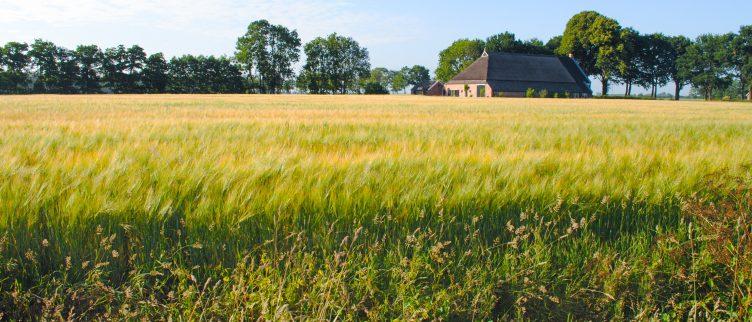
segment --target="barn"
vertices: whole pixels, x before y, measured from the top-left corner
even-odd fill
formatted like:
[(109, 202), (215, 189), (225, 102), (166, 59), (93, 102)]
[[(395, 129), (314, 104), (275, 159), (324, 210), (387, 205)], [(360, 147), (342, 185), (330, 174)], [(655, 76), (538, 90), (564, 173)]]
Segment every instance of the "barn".
[(473, 97), (492, 97), (496, 96), (509, 97), (524, 97), (530, 88), (537, 93), (545, 91), (551, 96), (570, 97), (591, 97), (592, 93), (590, 81), (574, 59), (569, 57), (548, 55), (505, 53), (488, 53), (484, 52), (482, 56), (444, 85), (443, 95), (448, 96)]

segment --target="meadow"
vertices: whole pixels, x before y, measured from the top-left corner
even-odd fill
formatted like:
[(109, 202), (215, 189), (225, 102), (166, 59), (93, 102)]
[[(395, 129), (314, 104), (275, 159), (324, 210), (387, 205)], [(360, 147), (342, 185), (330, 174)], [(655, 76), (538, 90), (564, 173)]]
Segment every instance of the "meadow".
[(157, 319), (208, 320), (543, 320), (748, 319), (752, 313), (752, 195), (752, 103), (645, 101), (639, 100), (475, 99), (397, 96), (127, 95), (52, 96), (0, 96), (0, 319)]

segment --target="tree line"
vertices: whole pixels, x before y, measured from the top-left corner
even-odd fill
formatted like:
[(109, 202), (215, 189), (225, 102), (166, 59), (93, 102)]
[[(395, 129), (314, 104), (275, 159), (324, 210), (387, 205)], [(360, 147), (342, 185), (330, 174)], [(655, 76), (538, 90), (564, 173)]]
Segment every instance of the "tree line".
[(104, 49), (94, 45), (81, 45), (72, 50), (38, 38), (33, 43), (9, 42), (0, 47), (0, 94), (45, 93), (67, 94), (116, 93), (277, 93), (294, 91), (316, 93), (364, 93), (372, 74), (368, 51), (351, 38), (335, 34), (316, 38), (302, 47), (307, 59), (300, 73), (296, 75), (293, 67), (300, 60), (301, 42), (297, 32), (280, 25), (274, 25), (265, 20), (251, 22), (245, 34), (237, 39), (235, 55), (230, 57), (224, 56), (184, 55), (167, 60), (162, 53), (147, 54), (142, 47), (135, 45), (128, 47), (122, 45)]
[(624, 28), (615, 20), (593, 11), (584, 11), (572, 17), (568, 22), (562, 35), (554, 37), (545, 43), (539, 39), (518, 40), (513, 33), (506, 32), (489, 37), (485, 40), (475, 39), (459, 39), (439, 53), (439, 63), (435, 73), (439, 80), (448, 81), (480, 56), (484, 50), (491, 52), (572, 55), (586, 74), (599, 80), (602, 86), (602, 95), (608, 95), (610, 85), (616, 83), (625, 84), (625, 96), (631, 96), (634, 85), (648, 89), (652, 98), (658, 97), (658, 88), (674, 82), (674, 99), (678, 100), (682, 89), (688, 85), (705, 99), (734, 98), (752, 98), (752, 26), (742, 26), (738, 33), (716, 34), (704, 34), (692, 40), (684, 36), (667, 36), (661, 33), (642, 34), (632, 28)]
[[(261, 20), (250, 23), (245, 34), (238, 38), (234, 56), (202, 56), (184, 55), (167, 60), (162, 53), (147, 55), (141, 46), (119, 46), (103, 49), (95, 45), (81, 45), (71, 50), (40, 39), (31, 43), (9, 42), (0, 48), (0, 94), (34, 93), (277, 93), (294, 91), (318, 94), (375, 93), (399, 92), (409, 86), (430, 84), (429, 70), (418, 65), (394, 71), (383, 68), (371, 68), (368, 50), (351, 38), (334, 33), (302, 44), (297, 31)], [(708, 99), (727, 97), (740, 98), (752, 93), (752, 26), (742, 26), (737, 33), (702, 35), (693, 40), (683, 36), (667, 36), (661, 33), (641, 34), (633, 28), (624, 28), (615, 20), (593, 11), (584, 11), (570, 18), (562, 35), (544, 42), (538, 39), (520, 40), (513, 33), (505, 32), (484, 39), (459, 39), (439, 53), (439, 63), (434, 73), (439, 81), (448, 81), (480, 56), (483, 51), (574, 56), (588, 76), (597, 78), (602, 83), (602, 95), (608, 95), (611, 83), (625, 84), (624, 96), (630, 96), (634, 85), (649, 89), (652, 97), (658, 97), (657, 89), (673, 81), (675, 88), (674, 98), (679, 100), (679, 92), (689, 84), (693, 91)], [(301, 57), (301, 49), (307, 59), (298, 74), (294, 70)]]

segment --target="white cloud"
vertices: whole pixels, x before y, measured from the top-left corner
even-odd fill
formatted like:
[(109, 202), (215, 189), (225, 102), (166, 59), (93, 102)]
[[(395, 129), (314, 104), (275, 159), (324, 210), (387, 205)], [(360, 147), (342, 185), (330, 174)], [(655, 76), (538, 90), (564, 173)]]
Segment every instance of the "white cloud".
[(65, 27), (78, 28), (96, 28), (104, 24), (126, 29), (130, 26), (148, 26), (164, 30), (211, 37), (235, 39), (249, 22), (261, 18), (296, 29), (304, 40), (334, 32), (352, 36), (360, 42), (371, 45), (406, 42), (417, 36), (413, 30), (419, 29), (412, 18), (384, 12), (367, 12), (360, 4), (341, 0), (291, 0), (285, 1), (241, 0), (167, 0), (161, 1), (139, 0), (121, 1), (108, 0), (0, 0), (0, 27), (8, 28), (15, 23), (45, 24), (47, 28)]

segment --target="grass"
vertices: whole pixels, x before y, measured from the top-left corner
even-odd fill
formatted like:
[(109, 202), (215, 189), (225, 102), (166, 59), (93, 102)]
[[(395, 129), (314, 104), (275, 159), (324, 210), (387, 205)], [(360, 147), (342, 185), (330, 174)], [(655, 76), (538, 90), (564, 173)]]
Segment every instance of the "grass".
[(0, 279), (0, 318), (99, 319), (297, 319), (328, 320), (651, 319), (749, 319), (752, 296), (748, 243), (752, 152), (752, 105), (744, 103), (598, 100), (510, 99), (467, 99), (391, 96), (96, 96), (0, 96)]

